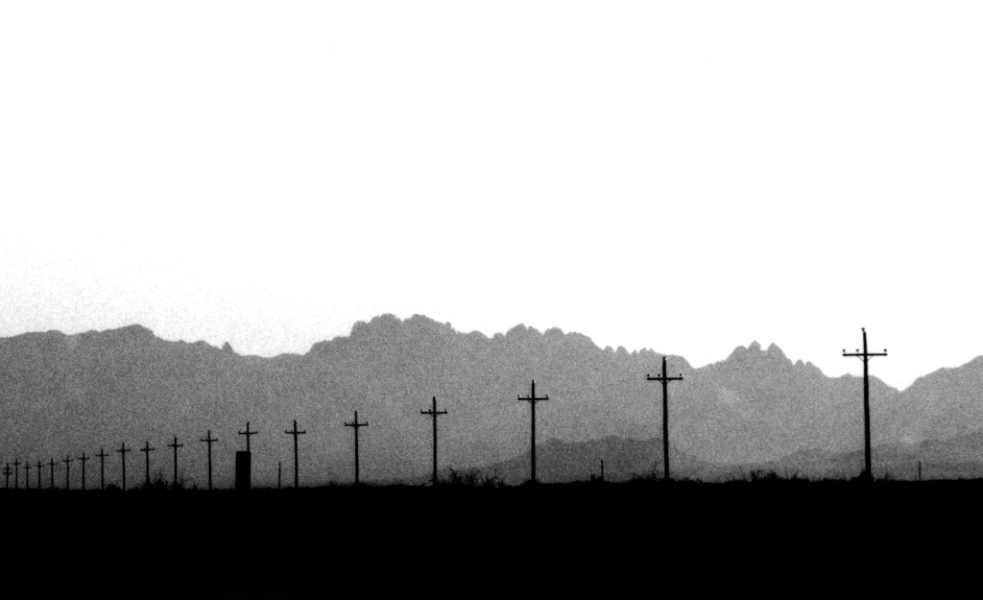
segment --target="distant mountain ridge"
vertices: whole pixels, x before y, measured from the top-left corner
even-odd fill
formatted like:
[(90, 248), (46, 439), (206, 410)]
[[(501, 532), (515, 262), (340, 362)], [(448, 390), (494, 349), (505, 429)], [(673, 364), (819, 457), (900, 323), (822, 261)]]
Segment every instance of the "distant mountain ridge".
[[(364, 479), (425, 475), (430, 461), (430, 423), (419, 414), (433, 395), (450, 414), (441, 418), (440, 465), (458, 468), (505, 463), (529, 450), (528, 404), (516, 401), (533, 379), (550, 400), (537, 406), (538, 440), (569, 444), (611, 438), (648, 441), (661, 437), (661, 389), (644, 378), (658, 369), (662, 355), (650, 350), (600, 349), (585, 335), (517, 326), (502, 334), (462, 333), (420, 315), (403, 320), (387, 314), (354, 325), (350, 335), (314, 344), (308, 353), (267, 358), (237, 355), (230, 346), (164, 341), (142, 326), (70, 335), (57, 332), (33, 333), (0, 339), (0, 460), (51, 456), (144, 443), (158, 446), (175, 435), (187, 442), (181, 456), (184, 473), (199, 484), (203, 481), (204, 445), (197, 442), (210, 428), (221, 440), (215, 445), (217, 481), (231, 484), (232, 451), (244, 444), (237, 432), (248, 419), (261, 433), (252, 440), (259, 480), (275, 483), (278, 462), (282, 462), (285, 481), (292, 468), (292, 445), (284, 432), (295, 418), (309, 433), (301, 438), (301, 477), (309, 483), (351, 480), (352, 434), (340, 424), (356, 411), (371, 425), (361, 432)], [(725, 360), (694, 370), (684, 358), (669, 356), (669, 370), (685, 378), (670, 389), (670, 433), (673, 450), (703, 464), (738, 466), (772, 463), (808, 450), (839, 455), (862, 448), (861, 378), (850, 376), (829, 378), (811, 363), (791, 362), (774, 343), (766, 349), (755, 343), (737, 349)], [(901, 392), (872, 377), (872, 433), (876, 446), (949, 440), (983, 431), (983, 357), (960, 367), (935, 371)], [(153, 455), (155, 468), (170, 476), (170, 463), (162, 451)], [(107, 478), (113, 475), (119, 455), (107, 460)]]

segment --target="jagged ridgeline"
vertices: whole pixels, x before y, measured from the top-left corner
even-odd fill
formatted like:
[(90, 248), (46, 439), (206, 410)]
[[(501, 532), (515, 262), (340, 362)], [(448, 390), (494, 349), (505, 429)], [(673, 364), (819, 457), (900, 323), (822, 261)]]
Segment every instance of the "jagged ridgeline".
[[(247, 420), (260, 433), (251, 440), (256, 485), (276, 484), (278, 462), (292, 473), (292, 438), (284, 434), (295, 418), (309, 433), (300, 440), (300, 467), (304, 485), (352, 480), (352, 434), (341, 424), (356, 411), (372, 425), (362, 432), (361, 467), (363, 480), (428, 479), (431, 456), (430, 421), (419, 414), (436, 397), (449, 414), (441, 419), (440, 467), (460, 469), (480, 466), (507, 479), (518, 479), (509, 466), (528, 452), (528, 405), (517, 401), (533, 379), (550, 400), (537, 407), (541, 481), (589, 477), (603, 457), (609, 479), (661, 469), (661, 392), (644, 377), (658, 370), (660, 353), (598, 347), (585, 335), (517, 326), (502, 336), (463, 333), (419, 315), (403, 321), (388, 314), (354, 326), (351, 335), (315, 344), (307, 354), (266, 358), (237, 355), (230, 346), (164, 341), (140, 326), (68, 336), (57, 332), (27, 334), (0, 340), (0, 460), (38, 460), (120, 447), (120, 443), (161, 446), (178, 436), (182, 479), (203, 487), (206, 481), (205, 431), (213, 431), (216, 486), (232, 486), (234, 450), (245, 446), (237, 432)], [(718, 363), (694, 370), (682, 357), (669, 357), (670, 369), (686, 379), (671, 390), (670, 415), (674, 476), (707, 476), (760, 466), (819, 475), (836, 468), (852, 476), (862, 467), (862, 389), (859, 377), (828, 378), (810, 363), (790, 362), (778, 347), (752, 344)], [(973, 433), (983, 429), (983, 407), (975, 397), (983, 386), (983, 360), (932, 373), (902, 392), (871, 379), (875, 475), (893, 467), (912, 471), (915, 458), (962, 475), (978, 468), (980, 438)], [(152, 470), (172, 477), (167, 452), (153, 454)], [(107, 480), (118, 480), (119, 455), (106, 459)], [(143, 481), (145, 465), (135, 460), (128, 467), (133, 481)]]

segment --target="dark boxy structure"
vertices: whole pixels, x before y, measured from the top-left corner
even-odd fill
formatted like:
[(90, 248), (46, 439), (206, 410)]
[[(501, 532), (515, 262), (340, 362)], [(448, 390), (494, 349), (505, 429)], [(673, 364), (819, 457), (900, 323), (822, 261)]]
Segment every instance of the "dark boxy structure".
[(251, 487), (251, 452), (247, 451), (237, 451), (235, 457), (235, 490), (249, 490)]

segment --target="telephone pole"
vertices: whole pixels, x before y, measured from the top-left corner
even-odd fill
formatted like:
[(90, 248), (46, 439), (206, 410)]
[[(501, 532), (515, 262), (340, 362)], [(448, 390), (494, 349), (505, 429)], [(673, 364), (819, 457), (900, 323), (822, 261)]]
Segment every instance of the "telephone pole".
[(531, 477), (530, 482), (534, 484), (537, 483), (536, 474), (536, 429), (535, 406), (537, 402), (550, 400), (548, 395), (543, 397), (537, 397), (535, 389), (535, 381), (532, 379), (531, 388), (531, 394), (527, 397), (519, 396), (518, 401), (526, 401), (530, 403), (531, 411)]
[(173, 442), (167, 445), (173, 449), (173, 476), (172, 485), (173, 489), (177, 489), (178, 465), (178, 449), (183, 447), (183, 444), (179, 444), (176, 436), (174, 436)]
[(355, 480), (354, 482), (356, 486), (360, 484), (359, 473), (359, 429), (368, 426), (367, 421), (361, 424), (358, 420), (358, 415), (357, 411), (354, 411), (354, 419), (351, 423), (345, 421), (344, 426), (349, 427), (353, 427), (355, 436)]
[(104, 484), (105, 480), (105, 458), (110, 456), (104, 452), (104, 448), (100, 447), (100, 452), (96, 455), (100, 460), (100, 490), (104, 490), (105, 486)]
[(887, 352), (886, 348), (882, 353), (873, 353), (868, 351), (867, 335), (865, 329), (866, 328), (862, 328), (863, 340), (863, 350), (858, 349), (853, 353), (847, 353), (845, 349), (843, 351), (843, 357), (858, 357), (863, 361), (864, 367), (864, 394), (863, 401), (864, 411), (865, 455), (865, 470), (862, 478), (867, 481), (872, 481), (871, 458), (870, 410), (869, 407), (869, 374), (868, 363), (871, 357), (887, 356)]
[(236, 451), (235, 456), (235, 490), (247, 490), (251, 489), (251, 465), (252, 467), (250, 440), (251, 436), (255, 435), (259, 432), (250, 430), (250, 424), (247, 420), (245, 431), (239, 431), (238, 434), (246, 438), (246, 451)]
[(439, 416), (448, 414), (447, 410), (437, 411), (436, 397), (434, 395), (432, 402), (432, 409), (425, 411), (421, 411), (421, 415), (431, 416), (433, 425), (433, 462), (432, 485), (435, 486), (438, 484), (438, 462), (437, 458), (438, 446), (437, 442), (438, 436), (438, 418)]
[(115, 452), (120, 453), (121, 457), (121, 464), (122, 468), (121, 473), (122, 490), (126, 492), (126, 468), (125, 457), (126, 453), (133, 451), (125, 447), (125, 441), (121, 444), (121, 448)]
[(84, 451), (81, 456), (77, 457), (81, 464), (81, 488), (84, 492), (86, 489), (86, 462), (91, 459)]
[(151, 484), (149, 472), (150, 468), (150, 464), (149, 453), (157, 449), (149, 447), (149, 441), (146, 440), (145, 447), (140, 450), (145, 453), (146, 461), (146, 473), (145, 486), (149, 489)]
[(70, 489), (70, 464), (74, 461), (70, 455), (66, 455), (66, 457), (63, 461), (66, 465), (66, 484), (65, 488), (66, 490)]
[(661, 375), (653, 376), (647, 375), (647, 381), (657, 381), (662, 384), (663, 392), (663, 442), (664, 464), (664, 481), (669, 481), (670, 477), (669, 454), (668, 404), (668, 386), (670, 382), (677, 381), (682, 381), (682, 375), (671, 377), (667, 375), (667, 359), (663, 355), (662, 362), (662, 371)]
[(297, 422), (295, 419), (293, 425), (293, 429), (284, 432), (293, 436), (294, 440), (294, 456), (295, 470), (294, 474), (295, 484), (294, 488), (299, 490), (299, 461), (298, 436), (301, 435), (306, 434), (306, 431), (299, 431), (297, 427)]
[(55, 480), (54, 482), (55, 474), (55, 466), (56, 464), (52, 457), (49, 460), (50, 481), (50, 485), (49, 489), (55, 489)]
[(246, 437), (246, 452), (251, 453), (250, 444), (250, 437), (254, 435), (258, 434), (258, 431), (250, 431), (250, 425), (248, 421), (246, 426), (245, 431), (239, 431), (238, 434)]
[(211, 434), (211, 430), (208, 431), (206, 438), (199, 441), (207, 443), (208, 449), (208, 488), (210, 492), (212, 489), (212, 444), (218, 440), (217, 438), (213, 438)]
[(36, 489), (40, 490), (42, 486), (42, 471), (44, 464), (42, 460), (38, 460), (36, 464), (37, 474), (37, 484)]

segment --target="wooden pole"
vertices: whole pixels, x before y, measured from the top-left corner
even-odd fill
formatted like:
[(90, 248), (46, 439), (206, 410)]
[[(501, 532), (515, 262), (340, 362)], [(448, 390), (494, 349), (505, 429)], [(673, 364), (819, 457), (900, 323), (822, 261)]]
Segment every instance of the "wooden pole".
[(199, 441), (207, 443), (208, 451), (207, 450), (208, 462), (207, 460), (208, 468), (208, 488), (211, 492), (213, 488), (212, 471), (212, 444), (218, 440), (218, 438), (213, 438), (211, 434), (211, 430), (208, 430), (206, 438)]
[(105, 458), (109, 455), (104, 452), (104, 448), (100, 447), (100, 453), (95, 455), (100, 458), (100, 490), (105, 490)]
[(668, 386), (670, 382), (683, 380), (681, 375), (673, 377), (667, 376), (667, 359), (663, 355), (662, 362), (662, 374), (654, 377), (647, 375), (647, 381), (657, 381), (661, 382), (663, 390), (663, 437), (664, 469), (664, 481), (669, 481), (670, 477), (669, 454), (668, 404)]
[(359, 452), (359, 429), (368, 426), (368, 422), (360, 423), (358, 419), (358, 413), (356, 409), (354, 412), (354, 420), (351, 422), (345, 422), (344, 426), (354, 428), (355, 456), (355, 476), (354, 483), (357, 487), (360, 483)]
[(250, 440), (251, 436), (256, 435), (259, 431), (250, 431), (250, 425), (248, 420), (245, 431), (239, 431), (238, 434), (246, 437), (246, 451), (251, 453), (250, 444)]
[(86, 463), (90, 458), (83, 451), (83, 454), (77, 458), (81, 463), (81, 488), (84, 492), (86, 489)]
[(66, 465), (66, 483), (65, 488), (66, 490), (70, 489), (70, 464), (74, 461), (70, 455), (66, 455), (66, 458), (62, 460)]
[(535, 406), (537, 402), (550, 400), (548, 395), (543, 397), (537, 397), (535, 389), (535, 380), (532, 380), (531, 387), (531, 394), (527, 397), (519, 396), (518, 401), (526, 401), (530, 403), (531, 411), (531, 459), (530, 468), (531, 472), (530, 483), (537, 484), (536, 471), (536, 429)]
[(176, 436), (174, 436), (173, 442), (167, 445), (173, 449), (173, 475), (172, 486), (177, 490), (178, 474), (178, 449), (183, 447), (183, 444), (179, 444)]
[(125, 440), (117, 451), (121, 456), (121, 464), (122, 468), (121, 470), (122, 490), (126, 492), (126, 470), (125, 455), (132, 450), (125, 447)]
[(150, 464), (149, 453), (157, 449), (149, 447), (149, 440), (145, 442), (145, 447), (140, 450), (145, 453), (146, 463), (146, 471), (145, 486), (149, 489), (151, 484), (149, 472), (150, 470)]
[(306, 431), (299, 431), (297, 427), (297, 421), (294, 419), (293, 426), (293, 430), (288, 430), (284, 432), (293, 436), (294, 440), (294, 460), (295, 466), (294, 475), (295, 483), (294, 488), (299, 490), (299, 459), (298, 436), (301, 435), (306, 434)]
[(438, 418), (439, 416), (448, 414), (447, 410), (437, 411), (436, 397), (434, 395), (432, 402), (432, 409), (425, 411), (421, 411), (421, 415), (427, 415), (432, 417), (433, 437), (433, 451), (432, 456), (433, 460), (432, 481), (432, 485), (435, 486), (438, 484), (438, 462), (437, 458), (438, 448)]
[(882, 353), (872, 353), (868, 351), (867, 337), (865, 328), (862, 328), (863, 340), (863, 350), (858, 349), (855, 353), (848, 353), (843, 349), (843, 357), (857, 357), (862, 359), (864, 367), (863, 378), (863, 389), (864, 427), (865, 459), (865, 468), (862, 476), (865, 481), (872, 481), (871, 458), (871, 444), (870, 421), (869, 396), (869, 372), (868, 365), (870, 358), (880, 356), (887, 356), (887, 352), (886, 348)]

